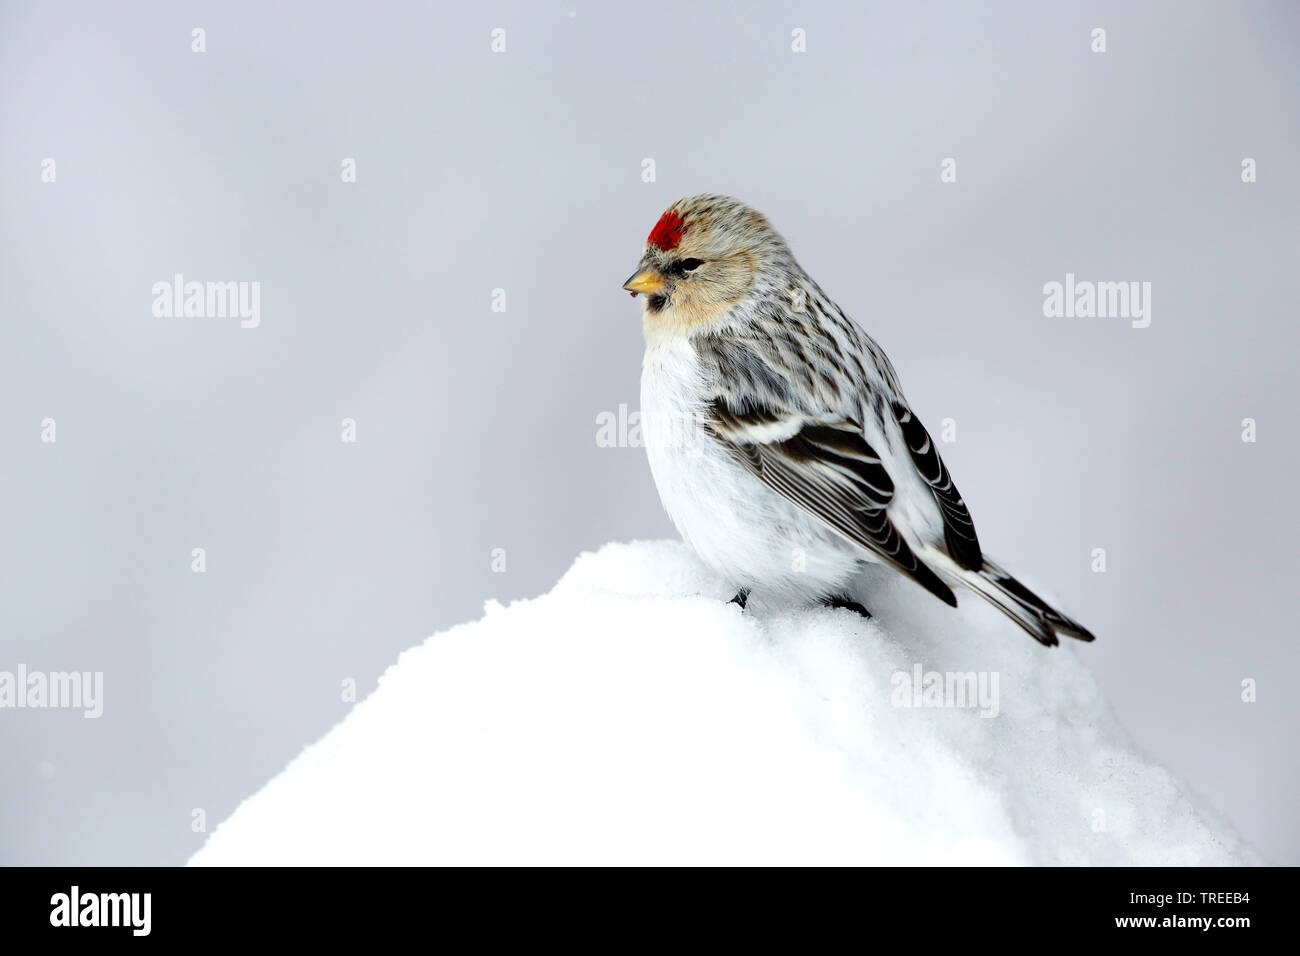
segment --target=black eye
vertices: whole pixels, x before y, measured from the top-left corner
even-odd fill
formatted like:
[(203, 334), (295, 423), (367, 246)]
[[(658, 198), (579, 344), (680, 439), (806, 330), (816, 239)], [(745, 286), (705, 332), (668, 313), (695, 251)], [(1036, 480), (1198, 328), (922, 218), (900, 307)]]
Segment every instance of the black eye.
[(687, 272), (692, 271), (703, 264), (702, 260), (695, 258), (688, 258), (681, 261), (680, 266), (683, 272)]

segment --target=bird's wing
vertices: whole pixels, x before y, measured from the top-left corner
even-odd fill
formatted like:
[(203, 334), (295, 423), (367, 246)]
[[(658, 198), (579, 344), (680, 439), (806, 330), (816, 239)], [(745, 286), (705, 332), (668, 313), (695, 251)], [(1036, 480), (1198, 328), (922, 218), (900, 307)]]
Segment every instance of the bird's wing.
[(877, 555), (881, 560), (908, 575), (945, 602), (956, 607), (956, 599), (950, 588), (918, 557), (898, 533), (886, 510), (894, 494), (894, 483), (864, 435), (862, 424), (846, 416), (827, 422), (789, 410), (766, 407), (736, 408), (720, 397), (712, 402), (704, 427), (737, 460), (774, 491), (814, 515), (843, 536)]
[(892, 408), (917, 471), (930, 486), (943, 518), (945, 538), (948, 553), (957, 563), (968, 570), (979, 571), (983, 565), (983, 557), (971, 516), (936, 448), (932, 439), (917, 417), (900, 401), (894, 401)]

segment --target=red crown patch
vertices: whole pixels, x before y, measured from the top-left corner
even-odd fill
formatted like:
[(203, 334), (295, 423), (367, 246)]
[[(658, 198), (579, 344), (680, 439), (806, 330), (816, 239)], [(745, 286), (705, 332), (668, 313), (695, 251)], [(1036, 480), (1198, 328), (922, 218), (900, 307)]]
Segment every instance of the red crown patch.
[(687, 230), (687, 225), (678, 212), (674, 209), (663, 214), (648, 237), (649, 244), (665, 251), (675, 249), (680, 243), (684, 234)]

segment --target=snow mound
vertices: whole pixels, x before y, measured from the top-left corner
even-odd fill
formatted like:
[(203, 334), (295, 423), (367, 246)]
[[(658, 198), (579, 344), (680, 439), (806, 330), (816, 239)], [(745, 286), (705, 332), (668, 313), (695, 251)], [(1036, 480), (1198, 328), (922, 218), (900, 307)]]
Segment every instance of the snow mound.
[(889, 630), (887, 608), (910, 595), (883, 595), (871, 622), (844, 610), (820, 609), (764, 614), (725, 603), (731, 595), (677, 542), (637, 542), (582, 555), (550, 594), (506, 607), (489, 601), (483, 619), (436, 635), (401, 655), (374, 693), (224, 822), (190, 862), (201, 865), (636, 864), (1225, 864), (1260, 862), (1229, 826), (1196, 800), (1178, 780), (1134, 751), (1080, 660), (1089, 648), (1041, 648), (994, 612), (964, 605), (960, 615), (924, 596)]

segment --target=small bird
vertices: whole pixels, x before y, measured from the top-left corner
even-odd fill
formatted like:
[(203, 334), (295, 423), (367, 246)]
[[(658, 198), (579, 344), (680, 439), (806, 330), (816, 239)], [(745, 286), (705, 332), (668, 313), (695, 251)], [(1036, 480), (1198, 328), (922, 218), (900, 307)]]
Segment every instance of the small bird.
[(1091, 642), (1093, 634), (1043, 601), (984, 554), (967, 507), (929, 434), (907, 403), (894, 369), (881, 348), (831, 300), (797, 263), (786, 243), (763, 215), (734, 198), (708, 194), (683, 198), (663, 213), (650, 233), (637, 269), (622, 288), (643, 297), (643, 324), (646, 343), (641, 386), (642, 424), (650, 465), (662, 502), (681, 535), (704, 562), (738, 589), (733, 601), (743, 608), (752, 592), (778, 604), (829, 604), (869, 616), (854, 583), (871, 563), (888, 565), (954, 608), (958, 584), (978, 593), (1044, 645), (1057, 645), (1057, 634)]

